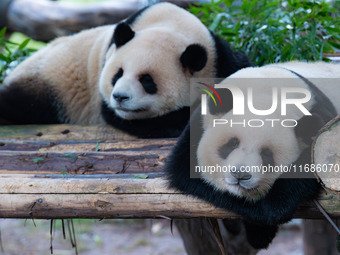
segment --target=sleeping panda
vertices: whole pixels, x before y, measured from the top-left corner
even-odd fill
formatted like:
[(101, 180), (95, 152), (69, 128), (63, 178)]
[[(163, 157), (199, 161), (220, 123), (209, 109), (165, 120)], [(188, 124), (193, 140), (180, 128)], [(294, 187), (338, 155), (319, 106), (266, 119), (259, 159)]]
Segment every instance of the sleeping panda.
[[(316, 135), (319, 129), (340, 113), (340, 65), (319, 62), (315, 63), (290, 62), (279, 64), (273, 64), (262, 67), (249, 67), (236, 72), (215, 87), (221, 99), (220, 105), (208, 99), (206, 114), (204, 115), (203, 107), (198, 107), (195, 111), (173, 150), (165, 168), (171, 187), (187, 194), (193, 195), (217, 206), (238, 213), (243, 217), (249, 243), (256, 249), (267, 248), (275, 235), (279, 225), (291, 219), (300, 202), (314, 198), (318, 193), (320, 186), (311, 172), (300, 173), (299, 166), (311, 163), (311, 149), (312, 137)], [(222, 87), (237, 87), (243, 92), (252, 89), (252, 97), (253, 107), (258, 110), (270, 110), (275, 103), (272, 95), (282, 96), (285, 90), (287, 100), (298, 99), (295, 105), (290, 100), (286, 107), (286, 113), (282, 114), (284, 106), (277, 101), (276, 111), (271, 110), (269, 115), (261, 115), (252, 109), (245, 107), (243, 114), (234, 112), (239, 105), (234, 103), (232, 91)], [(199, 166), (218, 166), (225, 166), (225, 170), (216, 172), (200, 170)], [(255, 169), (269, 169), (270, 166), (292, 168), (296, 167), (297, 171), (276, 170), (256, 172)]]
[(140, 137), (177, 137), (184, 128), (189, 118), (189, 79), (196, 77), (226, 77), (241, 68), (250, 65), (249, 60), (242, 54), (231, 50), (228, 44), (212, 33), (193, 15), (181, 8), (169, 3), (159, 3), (143, 9), (116, 25), (103, 26), (87, 30), (71, 36), (59, 38), (21, 63), (5, 80), (0, 93), (0, 124), (48, 124), (59, 123), (82, 124), (107, 123), (130, 134)]

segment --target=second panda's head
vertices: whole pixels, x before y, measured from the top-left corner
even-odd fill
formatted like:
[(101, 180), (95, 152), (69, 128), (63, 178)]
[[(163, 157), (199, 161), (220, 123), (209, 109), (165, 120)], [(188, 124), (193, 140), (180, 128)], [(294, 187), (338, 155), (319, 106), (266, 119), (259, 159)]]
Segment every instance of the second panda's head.
[(208, 58), (208, 51), (201, 45), (191, 41), (183, 35), (179, 33), (177, 34), (163, 27), (153, 27), (134, 32), (128, 24), (123, 22), (117, 25), (115, 29), (112, 41), (113, 44), (108, 51), (105, 64), (102, 71), (99, 84), (101, 94), (108, 107), (114, 111), (120, 117), (126, 119), (141, 119), (157, 117), (190, 105), (189, 90), (189, 81), (192, 76), (197, 74), (206, 67)]
[[(230, 167), (220, 171), (216, 168), (216, 172), (201, 172), (200, 174), (203, 179), (219, 190), (223, 191), (227, 191), (237, 196), (246, 198), (250, 200), (256, 200), (264, 196), (269, 190), (274, 183), (280, 176), (282, 172), (268, 171), (264, 173), (262, 167), (275, 166), (286, 166), (296, 161), (302, 149), (296, 136), (294, 130), (279, 127), (274, 129), (268, 127), (258, 128), (241, 127), (236, 125), (232, 127), (227, 124), (213, 127), (210, 125), (206, 128), (200, 141), (197, 152), (198, 166), (213, 166)], [(223, 119), (233, 119), (234, 123), (242, 123), (245, 118), (232, 116), (230, 113), (217, 117)]]
[[(212, 100), (208, 101), (208, 110), (207, 115), (203, 115), (203, 133), (198, 145), (197, 154), (198, 166), (216, 167), (213, 173), (207, 168), (200, 172), (200, 177), (215, 188), (222, 191), (227, 191), (232, 194), (252, 200), (257, 200), (265, 196), (275, 182), (284, 172), (283, 167), (289, 168), (300, 156), (303, 150), (310, 146), (311, 138), (322, 125), (317, 115), (311, 116), (304, 116), (298, 108), (291, 105), (287, 110), (287, 115), (281, 116), (280, 108), (272, 114), (263, 116), (255, 115), (246, 107), (243, 115), (233, 115), (233, 97), (226, 89), (217, 90), (224, 107), (216, 107)], [(253, 94), (254, 102), (257, 109), (269, 109), (272, 103), (272, 87), (281, 87), (280, 80), (276, 79), (274, 84), (265, 84), (263, 79), (237, 79), (228, 78), (221, 83), (237, 85), (243, 90), (249, 87), (257, 89)], [(259, 73), (264, 72), (263, 77), (270, 74), (267, 69), (252, 68), (239, 71), (232, 77), (241, 78), (246, 78), (254, 73), (254, 77), (259, 77)], [(290, 80), (289, 86), (307, 88), (305, 82), (296, 77)], [(294, 127), (286, 127), (281, 124), (281, 119), (295, 119), (298, 124)], [(214, 124), (214, 119), (218, 119), (229, 122), (222, 124)], [(309, 109), (313, 108), (313, 99), (304, 105)], [(291, 98), (300, 98), (301, 94), (290, 93)], [(282, 79), (282, 86), (288, 86), (286, 80)], [(256, 120), (251, 123), (252, 126), (248, 125), (248, 120)], [(274, 171), (270, 171), (269, 166), (275, 167)], [(264, 125), (260, 127), (253, 127), (260, 125), (261, 120)], [(225, 168), (219, 171), (217, 165)], [(271, 122), (270, 119), (278, 121)]]

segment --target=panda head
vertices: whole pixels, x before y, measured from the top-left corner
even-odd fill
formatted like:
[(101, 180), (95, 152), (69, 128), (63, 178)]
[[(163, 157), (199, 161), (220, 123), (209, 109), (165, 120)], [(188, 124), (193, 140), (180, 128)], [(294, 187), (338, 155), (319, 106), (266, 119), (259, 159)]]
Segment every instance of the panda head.
[[(288, 167), (298, 159), (303, 150), (310, 146), (311, 138), (322, 125), (317, 116), (306, 117), (295, 107), (287, 108), (287, 115), (283, 118), (279, 110), (268, 116), (255, 115), (245, 108), (245, 115), (234, 115), (232, 110), (233, 100), (231, 93), (224, 89), (217, 90), (223, 103), (223, 107), (217, 108), (212, 100), (208, 101), (208, 114), (202, 116), (203, 133), (197, 148), (197, 160), (198, 166), (225, 166), (224, 171), (216, 171), (212, 173), (208, 171), (200, 171), (200, 175), (203, 180), (219, 190), (228, 192), (239, 197), (243, 197), (250, 200), (257, 200), (265, 196), (277, 179), (282, 175), (285, 171), (262, 171), (264, 166), (277, 166), (276, 170), (284, 166)], [(280, 86), (280, 84), (263, 84), (261, 79), (246, 79), (244, 84), (239, 84), (240, 86), (257, 88), (257, 93), (253, 93), (254, 103), (258, 109), (269, 109), (272, 103), (271, 86)], [(279, 120), (275, 122), (274, 127), (268, 119), (295, 119), (298, 124), (294, 127), (284, 127)], [(228, 123), (214, 125), (214, 119), (228, 120)], [(291, 86), (305, 86), (300, 79), (296, 79), (296, 83), (292, 82)], [(252, 119), (258, 120), (249, 126), (247, 121)], [(259, 124), (261, 120), (265, 124), (260, 127), (253, 127)], [(248, 70), (244, 69), (238, 72), (247, 74)], [(228, 78), (221, 83), (227, 83), (233, 79)], [(308, 103), (306, 107), (311, 110), (312, 103)], [(239, 124), (231, 125), (231, 120)], [(230, 83), (235, 84), (236, 80)]]
[(113, 44), (108, 51), (105, 64), (102, 71), (99, 84), (101, 95), (108, 106), (120, 117), (126, 119), (141, 119), (157, 117), (186, 106), (190, 106), (189, 93), (189, 79), (202, 70), (206, 66), (208, 55), (207, 50), (201, 45), (191, 41), (183, 35), (179, 33), (177, 34), (163, 27), (153, 27), (134, 32), (128, 24), (124, 22), (116, 26), (112, 40)]
[[(256, 200), (264, 196), (269, 190), (275, 181), (281, 174), (281, 172), (256, 172), (263, 166), (276, 166), (285, 165), (295, 162), (300, 153), (299, 144), (295, 134), (294, 130), (282, 128), (260, 128), (256, 129), (247, 127), (227, 126), (222, 125), (213, 127), (211, 125), (205, 129), (199, 144), (197, 152), (198, 166), (214, 166), (217, 164), (220, 166), (231, 166), (226, 172), (213, 172), (215, 173), (204, 172), (200, 173), (203, 179), (219, 190), (223, 191), (227, 191), (237, 196), (247, 198), (251, 200)], [(244, 119), (233, 116), (233, 121), (241, 123)], [(226, 114), (217, 118), (230, 119), (230, 114)]]

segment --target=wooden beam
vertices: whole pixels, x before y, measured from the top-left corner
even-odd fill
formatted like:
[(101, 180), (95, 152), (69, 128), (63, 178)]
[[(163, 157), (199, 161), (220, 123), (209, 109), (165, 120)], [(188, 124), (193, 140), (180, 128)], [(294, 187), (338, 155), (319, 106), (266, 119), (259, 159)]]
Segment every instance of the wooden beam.
[[(0, 15), (0, 25), (6, 26), (13, 31), (21, 32), (36, 40), (43, 41), (49, 41), (57, 37), (73, 34), (82, 30), (98, 26), (117, 23), (124, 19), (146, 6), (143, 1), (135, 0), (124, 0), (126, 1), (115, 0), (93, 3), (84, 4), (42, 0), (6, 0), (3, 4), (0, 4)], [(183, 7), (188, 7), (189, 4), (200, 2), (210, 2), (210, 0), (191, 1), (187, 0), (172, 0), (168, 1)], [(166, 1), (157, 1), (161, 3)]]
[[(173, 145), (176, 143), (176, 139), (137, 139), (107, 126), (41, 125), (43, 126), (0, 126), (0, 194), (1, 198), (0, 209), (0, 217), (11, 218), (142, 218), (164, 217), (177, 218), (211, 217), (216, 218), (230, 218), (237, 217), (235, 214), (216, 208), (207, 203), (168, 189), (164, 175), (161, 171)], [(320, 202), (332, 217), (340, 217), (340, 200), (338, 195), (324, 193), (319, 197)], [(313, 204), (306, 203), (301, 205), (295, 216), (299, 218), (322, 218)]]
[(13, 142), (16, 140), (19, 142), (28, 141), (26, 140), (33, 141), (103, 141), (115, 139), (125, 139), (123, 140), (133, 139), (133, 136), (130, 136), (118, 130), (106, 125), (71, 125), (62, 124), (58, 125), (28, 125), (0, 126), (0, 139), (3, 142), (9, 141)]
[[(131, 174), (120, 178), (98, 178), (89, 179), (75, 178), (60, 175), (53, 178), (45, 178), (26, 175), (7, 175), (0, 175), (0, 194), (1, 198), (0, 217), (5, 218), (40, 218), (44, 219), (55, 218), (158, 218), (164, 217), (175, 218), (192, 218), (199, 217), (222, 218), (237, 218), (236, 214), (216, 208), (207, 203), (193, 197), (181, 194), (173, 190), (167, 188), (167, 181), (162, 178), (151, 178), (147, 175), (135, 175)], [(340, 217), (340, 201), (336, 196), (323, 194), (319, 200), (332, 217)], [(313, 204), (306, 203), (301, 206), (294, 217), (300, 218), (322, 218)]]

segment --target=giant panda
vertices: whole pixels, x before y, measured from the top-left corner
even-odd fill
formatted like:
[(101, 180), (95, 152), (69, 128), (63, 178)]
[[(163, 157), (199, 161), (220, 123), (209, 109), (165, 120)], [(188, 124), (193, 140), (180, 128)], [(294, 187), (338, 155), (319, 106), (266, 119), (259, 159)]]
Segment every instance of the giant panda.
[[(288, 171), (266, 172), (246, 171), (245, 166), (286, 166), (292, 168), (311, 163), (311, 138), (317, 134), (318, 130), (340, 112), (340, 65), (320, 62), (313, 63), (291, 62), (278, 64), (273, 64), (262, 67), (248, 67), (233, 74), (219, 84), (223, 86), (234, 86), (244, 91), (251, 87), (253, 91), (253, 104), (256, 109), (266, 110), (271, 109), (272, 103), (273, 88), (280, 90), (290, 88), (287, 98), (291, 99), (296, 98), (304, 100), (299, 109), (296, 105), (287, 105), (286, 115), (281, 115), (282, 108), (278, 101), (279, 108), (269, 115), (255, 115), (245, 107), (243, 115), (234, 114), (233, 94), (227, 89), (216, 89), (223, 104), (215, 104), (212, 99), (208, 100), (206, 114), (202, 114), (202, 107), (197, 108), (170, 155), (165, 168), (170, 187), (180, 191), (197, 197), (209, 202), (218, 207), (238, 213), (243, 217), (248, 241), (256, 249), (267, 248), (278, 230), (278, 225), (289, 221), (292, 217), (300, 202), (315, 198), (320, 188), (320, 184), (316, 180), (311, 172)], [(195, 170), (197, 166), (235, 166), (235, 168), (214, 173)], [(265, 119), (278, 119), (274, 125), (270, 122), (263, 126), (261, 121), (253, 122), (252, 126), (262, 127), (249, 127), (240, 119), (251, 120), (256, 119), (261, 120), (265, 123)], [(279, 122), (284, 119), (290, 119), (293, 123), (282, 126)], [(307, 95), (293, 90), (304, 88)], [(306, 114), (300, 110), (302, 105), (311, 115)], [(229, 125), (231, 120), (242, 125)], [(227, 125), (225, 120), (230, 120)], [(308, 101), (308, 93), (311, 97)]]
[(5, 80), (0, 93), (0, 124), (48, 124), (59, 123), (82, 124), (107, 123), (130, 134), (140, 137), (177, 137), (184, 128), (189, 118), (189, 79), (197, 77), (225, 77), (243, 67), (250, 65), (249, 59), (240, 53), (232, 51), (228, 44), (208, 30), (196, 17), (185, 10), (170, 3), (161, 3), (144, 8), (118, 24), (103, 26), (87, 30), (74, 35), (58, 38), (20, 64)]

